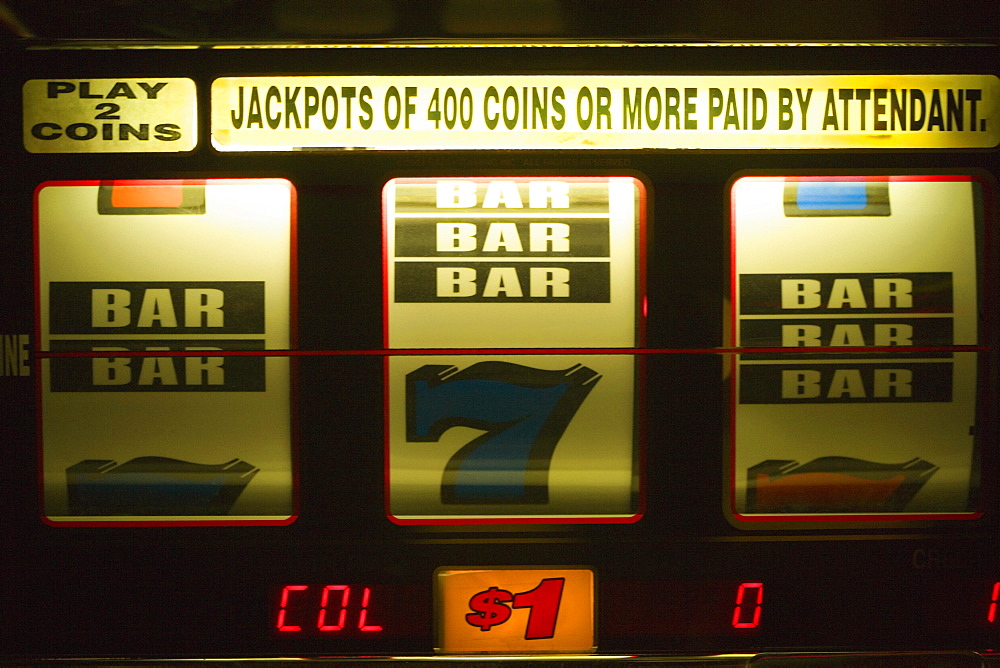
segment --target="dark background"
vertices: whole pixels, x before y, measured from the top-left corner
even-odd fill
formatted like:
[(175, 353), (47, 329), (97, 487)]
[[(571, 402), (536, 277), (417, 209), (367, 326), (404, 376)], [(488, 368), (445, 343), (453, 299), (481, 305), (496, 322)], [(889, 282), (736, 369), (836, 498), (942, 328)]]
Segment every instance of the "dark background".
[[(598, 572), (602, 615), (597, 647), (603, 654), (818, 650), (965, 649), (996, 647), (997, 627), (984, 623), (988, 589), (1000, 575), (996, 490), (984, 491), (987, 518), (960, 526), (742, 531), (723, 519), (721, 461), (728, 398), (722, 390), (722, 362), (717, 354), (648, 355), (645, 371), (648, 486), (645, 518), (639, 524), (487, 527), (399, 527), (385, 519), (382, 484), (382, 359), (370, 355), (304, 356), (297, 367), (302, 516), (290, 527), (47, 527), (38, 518), (33, 377), (10, 379), (0, 390), (6, 456), (0, 470), (5, 555), (2, 560), (0, 664), (36, 665), (40, 658), (377, 655), (433, 653), (430, 582), (434, 567), (464, 565), (587, 564)], [(186, 43), (453, 40), (822, 41), (999, 41), (1000, 1), (817, 1), (379, 0), (352, 3), (317, 0), (0, 0), (0, 40), (22, 64), (0, 62), (0, 118), (20, 119), (20, 85), (26, 78), (157, 74), (194, 77), (203, 87), (227, 73), (314, 71), (418, 74), (526, 72), (842, 71), (979, 71), (996, 66), (995, 49), (827, 48), (671, 49), (669, 60), (657, 49), (483, 49), (475, 63), (456, 50), (173, 50), (21, 51), (15, 42), (132, 39)], [(299, 191), (301, 350), (368, 350), (380, 348), (381, 234), (380, 187), (399, 173), (473, 174), (526, 171), (530, 160), (553, 160), (548, 173), (593, 173), (600, 159), (626, 160), (623, 170), (648, 176), (655, 197), (648, 254), (649, 346), (705, 349), (721, 345), (726, 184), (740, 170), (795, 172), (822, 170), (996, 171), (996, 151), (858, 151), (586, 152), (403, 152), (387, 154), (226, 154), (214, 152), (204, 138), (192, 155), (29, 155), (24, 153), (18, 121), (0, 127), (0, 151), (9, 165), (0, 217), (4, 223), (2, 333), (29, 332), (32, 321), (31, 191), (44, 179), (163, 178), (181, 173), (222, 177), (289, 176)], [(271, 632), (277, 594), (288, 583), (385, 586), (412, 624), (384, 642), (276, 639)], [(767, 581), (767, 625), (757, 634), (733, 634), (727, 623), (738, 582)], [(984, 479), (996, 481), (997, 455), (991, 453)], [(723, 627), (697, 626), (710, 613)]]
[(0, 5), (0, 37), (35, 37), (41, 39), (140, 39), (190, 41), (213, 40), (291, 40), (314, 41), (351, 39), (492, 38), (560, 39), (715, 40), (840, 40), (996, 40), (1000, 35), (1000, 3), (990, 0), (837, 0), (833, 1), (771, 0), (481, 0), (172, 0), (163, 3), (145, 0), (4, 0)]

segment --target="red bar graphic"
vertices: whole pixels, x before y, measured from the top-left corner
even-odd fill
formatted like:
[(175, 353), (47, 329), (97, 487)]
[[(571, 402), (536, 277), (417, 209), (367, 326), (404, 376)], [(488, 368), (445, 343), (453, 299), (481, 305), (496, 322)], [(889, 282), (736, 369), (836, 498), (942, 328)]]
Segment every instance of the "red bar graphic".
[(937, 466), (918, 458), (898, 464), (886, 464), (845, 457), (820, 457), (804, 464), (786, 460), (768, 460), (748, 469), (748, 506), (752, 512), (769, 513), (813, 512), (818, 513), (853, 512), (901, 512), (927, 480), (937, 471)]
[(178, 207), (183, 204), (183, 181), (177, 180), (165, 180), (156, 185), (122, 185), (129, 182), (114, 182), (112, 187), (111, 204), (117, 208), (145, 208)]

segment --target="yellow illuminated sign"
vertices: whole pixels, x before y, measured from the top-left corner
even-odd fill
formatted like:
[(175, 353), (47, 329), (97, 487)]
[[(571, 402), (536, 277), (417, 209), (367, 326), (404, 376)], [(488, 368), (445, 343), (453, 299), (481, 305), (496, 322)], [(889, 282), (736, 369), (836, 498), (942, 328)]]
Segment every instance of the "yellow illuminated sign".
[(988, 148), (1000, 144), (1000, 79), (991, 75), (854, 75), (694, 76), (533, 75), (529, 76), (325, 76), (221, 77), (212, 83), (212, 142), (221, 151), (276, 151), (310, 148), (420, 149), (424, 148), (495, 149), (715, 149)]
[(23, 85), (23, 141), (26, 150), (33, 153), (182, 152), (191, 150), (197, 145), (197, 99), (195, 83), (190, 78), (103, 79), (29, 80)]
[(436, 608), (439, 627), (439, 650), (445, 653), (508, 653), (513, 654), (566, 653), (583, 654), (594, 650), (594, 576), (591, 570), (583, 568), (531, 569), (440, 569), (436, 575)]

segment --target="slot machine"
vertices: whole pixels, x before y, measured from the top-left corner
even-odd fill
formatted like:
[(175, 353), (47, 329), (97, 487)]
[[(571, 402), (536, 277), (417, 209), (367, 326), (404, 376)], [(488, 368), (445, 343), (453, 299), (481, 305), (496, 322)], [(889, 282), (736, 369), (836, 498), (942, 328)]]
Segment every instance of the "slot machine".
[(1, 656), (13, 665), (191, 660), (577, 663), (793, 667), (1000, 665), (1000, 482), (997, 197), (1000, 92), (995, 45), (957, 42), (827, 44), (466, 40), (303, 43), (50, 42), (7, 39), (1, 138), (5, 159), (0, 307), (4, 525)]

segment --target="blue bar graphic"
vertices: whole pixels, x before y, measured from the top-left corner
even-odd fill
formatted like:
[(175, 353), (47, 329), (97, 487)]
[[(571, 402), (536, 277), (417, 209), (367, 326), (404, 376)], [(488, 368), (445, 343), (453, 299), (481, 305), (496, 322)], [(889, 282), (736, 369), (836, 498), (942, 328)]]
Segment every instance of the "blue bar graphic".
[(867, 182), (842, 182), (799, 182), (797, 190), (797, 204), (800, 209), (813, 210), (840, 210), (863, 209), (868, 205)]

